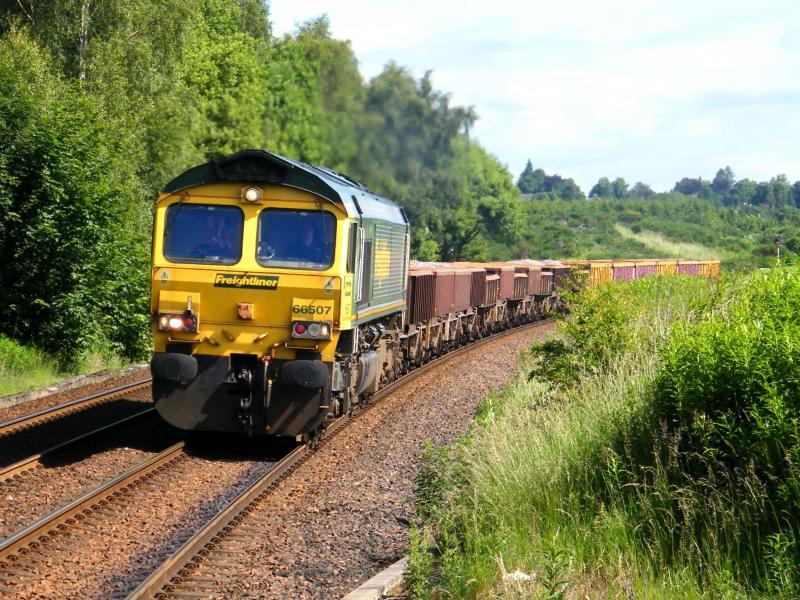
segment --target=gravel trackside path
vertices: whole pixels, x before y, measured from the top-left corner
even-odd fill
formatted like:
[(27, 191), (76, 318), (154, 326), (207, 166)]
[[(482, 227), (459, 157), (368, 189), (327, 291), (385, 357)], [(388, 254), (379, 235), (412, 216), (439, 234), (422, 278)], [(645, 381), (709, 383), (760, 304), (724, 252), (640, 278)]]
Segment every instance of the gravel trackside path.
[(240, 525), (263, 533), (256, 543), (235, 535), (220, 545), (221, 552), (237, 557), (223, 573), (201, 563), (188, 578), (205, 581), (204, 598), (339, 598), (405, 554), (408, 542), (407, 526), (414, 477), (420, 465), (421, 444), (428, 438), (442, 445), (465, 433), (479, 401), (491, 390), (501, 386), (517, 374), (519, 351), (551, 334), (555, 324), (549, 323), (492, 341), (467, 354), (444, 362), (391, 394), (332, 439), (291, 475)]

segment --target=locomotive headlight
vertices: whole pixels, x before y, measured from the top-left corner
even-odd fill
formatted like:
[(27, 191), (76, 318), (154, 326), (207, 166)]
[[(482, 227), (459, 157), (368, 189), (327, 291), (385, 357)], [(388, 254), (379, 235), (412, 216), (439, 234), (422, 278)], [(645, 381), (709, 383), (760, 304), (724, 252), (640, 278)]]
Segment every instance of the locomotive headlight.
[(247, 187), (242, 190), (242, 199), (247, 202), (252, 203), (256, 203), (260, 201), (262, 197), (262, 191), (260, 188), (252, 186), (254, 187)]
[(190, 311), (187, 311), (182, 314), (159, 314), (158, 319), (158, 330), (163, 331), (188, 332), (193, 333), (198, 331), (198, 318), (196, 314)]

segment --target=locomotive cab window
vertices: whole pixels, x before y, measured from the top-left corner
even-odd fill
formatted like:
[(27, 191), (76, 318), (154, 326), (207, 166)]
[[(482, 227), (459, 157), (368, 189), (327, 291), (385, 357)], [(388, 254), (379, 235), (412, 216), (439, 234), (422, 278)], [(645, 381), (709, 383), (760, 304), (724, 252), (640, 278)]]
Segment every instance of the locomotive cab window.
[(261, 212), (259, 219), (257, 258), (260, 265), (267, 267), (316, 270), (325, 270), (333, 264), (336, 229), (336, 218), (332, 213), (324, 211), (268, 208)]
[(215, 205), (190, 204), (179, 202), (168, 207), (166, 216), (164, 238), (164, 256), (171, 262), (212, 263), (232, 265), (240, 261), (242, 249), (243, 213), (238, 207)]

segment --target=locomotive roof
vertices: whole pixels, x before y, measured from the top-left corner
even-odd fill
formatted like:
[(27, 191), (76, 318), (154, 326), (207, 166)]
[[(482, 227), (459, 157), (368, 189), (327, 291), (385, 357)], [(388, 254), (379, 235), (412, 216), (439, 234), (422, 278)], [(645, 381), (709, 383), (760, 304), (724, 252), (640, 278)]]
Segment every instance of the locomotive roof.
[(381, 219), (402, 224), (408, 224), (406, 216), (397, 204), (370, 191), (361, 183), (329, 168), (311, 165), (262, 150), (248, 149), (189, 169), (172, 180), (162, 190), (166, 193), (174, 193), (190, 187), (215, 182), (239, 182), (283, 185), (307, 191), (343, 206), (349, 216)]

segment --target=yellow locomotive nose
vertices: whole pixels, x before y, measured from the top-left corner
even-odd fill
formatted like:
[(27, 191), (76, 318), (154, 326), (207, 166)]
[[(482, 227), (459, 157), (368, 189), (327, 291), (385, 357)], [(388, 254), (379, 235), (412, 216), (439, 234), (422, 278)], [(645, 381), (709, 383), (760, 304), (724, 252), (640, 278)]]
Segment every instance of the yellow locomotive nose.
[(328, 415), (332, 393), (342, 393), (343, 366), (337, 363), (337, 349), (345, 333), (344, 351), (354, 352), (359, 318), (380, 318), (403, 311), (408, 232), (407, 220), (397, 206), (368, 192), (365, 188), (334, 173), (261, 151), (247, 151), (191, 169), (168, 184), (157, 203), (154, 225), (152, 304), (155, 355), (152, 362), (154, 398), (158, 412), (170, 423), (188, 430), (241, 431), (293, 436), (315, 431)]

